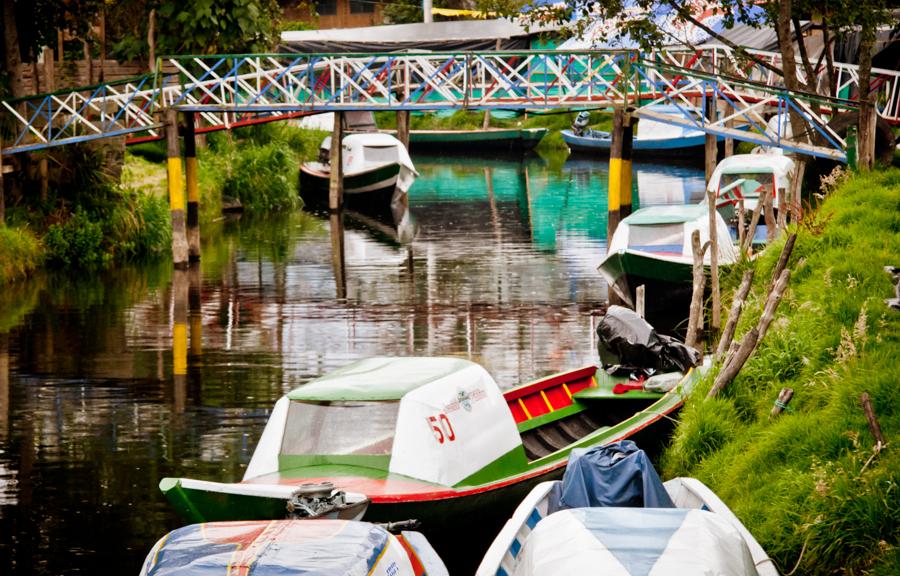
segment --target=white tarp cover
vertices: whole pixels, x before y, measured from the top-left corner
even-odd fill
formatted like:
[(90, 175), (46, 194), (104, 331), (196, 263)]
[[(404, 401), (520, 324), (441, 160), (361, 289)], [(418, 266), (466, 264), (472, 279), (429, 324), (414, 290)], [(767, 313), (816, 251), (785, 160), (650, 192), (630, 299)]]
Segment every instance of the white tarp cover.
[(446, 486), (452, 486), (498, 459), (521, 444), (521, 438), (507, 404), (497, 385), (482, 366), (471, 364), (450, 378), (438, 380), (407, 393), (401, 401), (389, 471)]
[(258, 576), (322, 575), (372, 576), (413, 576), (414, 570), (402, 544), (382, 527), (370, 523), (339, 520), (278, 520), (267, 521), (219, 522), (189, 525), (173, 531), (159, 541), (149, 553), (142, 568), (141, 576), (198, 576), (251, 573)]
[(578, 508), (554, 513), (539, 522), (526, 541), (513, 574), (517, 576), (546, 576), (564, 574), (619, 576), (690, 576), (694, 575), (755, 576), (757, 572), (747, 546), (737, 529), (714, 513), (697, 509), (628, 508)]

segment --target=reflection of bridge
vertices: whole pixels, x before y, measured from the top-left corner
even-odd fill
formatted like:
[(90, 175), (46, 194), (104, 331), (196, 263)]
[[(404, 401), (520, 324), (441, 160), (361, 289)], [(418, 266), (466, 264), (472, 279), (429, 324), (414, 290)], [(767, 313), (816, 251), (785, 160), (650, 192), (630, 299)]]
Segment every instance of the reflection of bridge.
[[(840, 160), (845, 159), (845, 140), (827, 127), (828, 115), (856, 109), (856, 68), (838, 64), (838, 99), (791, 92), (777, 86), (767, 69), (722, 47), (709, 46), (696, 51), (662, 51), (645, 57), (632, 52), (592, 51), (533, 51), (519, 52), (305, 55), (290, 54), (174, 57), (161, 60), (160, 72), (125, 81), (3, 102), (4, 122), (15, 125), (15, 137), (2, 152), (9, 154), (113, 136), (158, 137), (163, 124), (158, 113), (168, 108), (196, 112), (202, 129), (227, 128), (242, 123), (272, 120), (304, 113), (357, 110), (510, 109), (536, 110), (575, 107), (635, 106), (635, 115), (698, 128), (705, 132)], [(768, 114), (796, 109), (804, 117), (811, 142), (799, 142), (779, 134), (766, 136), (733, 127), (735, 120), (763, 130)], [(898, 72), (874, 70), (873, 83), (881, 115), (892, 123), (900, 119)], [(706, 119), (689, 113), (703, 96), (715, 98), (722, 113)], [(645, 109), (649, 103), (671, 102), (683, 108), (683, 115), (659, 115)], [(778, 54), (753, 52), (754, 57), (778, 64)]]

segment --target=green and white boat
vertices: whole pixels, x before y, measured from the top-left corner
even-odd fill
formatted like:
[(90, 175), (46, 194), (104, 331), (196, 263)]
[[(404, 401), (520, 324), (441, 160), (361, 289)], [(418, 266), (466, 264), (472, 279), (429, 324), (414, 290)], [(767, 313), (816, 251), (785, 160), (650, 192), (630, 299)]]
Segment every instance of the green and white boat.
[[(241, 483), (223, 483), (177, 478), (163, 478), (159, 487), (181, 515), (190, 522), (284, 518), (286, 493), (304, 484), (328, 482), (349, 494), (364, 495), (369, 501), (363, 520), (377, 522), (417, 519), (435, 547), (456, 545), (464, 539), (476, 548), (487, 544), (522, 497), (537, 483), (561, 476), (571, 449), (638, 437), (644, 446), (661, 445), (672, 422), (670, 415), (677, 410), (707, 365), (682, 375), (660, 375), (678, 383), (666, 393), (619, 386), (628, 379), (612, 377), (592, 366), (557, 374), (503, 392), (481, 365), (463, 359), (439, 357), (375, 357), (356, 362), (295, 389), (276, 402)], [(446, 561), (453, 549), (438, 550)]]
[(470, 154), (474, 151), (485, 151), (498, 153), (507, 152), (521, 152), (533, 149), (548, 131), (546, 128), (489, 128), (474, 130), (411, 130), (409, 137), (409, 148), (415, 152), (439, 152), (443, 154)]
[[(692, 281), (693, 255), (691, 237), (694, 230), (699, 230), (701, 245), (709, 240), (709, 216), (707, 204), (659, 205), (640, 209), (622, 220), (610, 241), (606, 258), (601, 263), (598, 269), (610, 288), (629, 306), (634, 307), (635, 288), (645, 285), (647, 301), (675, 300), (684, 292), (690, 293)], [(718, 242), (718, 264), (725, 266), (737, 262), (739, 255), (723, 218), (717, 213), (716, 233)], [(710, 264), (710, 254), (707, 250), (704, 256), (705, 266)]]

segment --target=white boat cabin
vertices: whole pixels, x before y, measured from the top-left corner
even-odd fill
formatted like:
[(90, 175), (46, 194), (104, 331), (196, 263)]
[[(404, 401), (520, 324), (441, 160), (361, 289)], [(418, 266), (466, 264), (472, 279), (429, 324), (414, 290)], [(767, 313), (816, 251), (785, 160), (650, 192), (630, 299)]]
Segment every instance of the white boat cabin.
[(772, 205), (777, 207), (780, 196), (790, 189), (794, 172), (794, 163), (792, 159), (779, 153), (770, 153), (733, 155), (721, 161), (714, 170), (706, 189), (715, 193), (717, 208), (728, 221), (734, 216), (736, 204), (743, 198), (745, 210), (752, 211), (756, 206), (763, 192), (768, 192), (773, 200)]
[[(361, 173), (379, 167), (392, 164), (400, 164), (415, 173), (414, 167), (407, 150), (399, 140), (390, 134), (374, 132), (365, 133), (349, 134), (343, 137), (342, 144), (342, 163), (345, 176)], [(331, 136), (326, 136), (321, 143), (319, 153), (319, 162), (325, 166), (330, 162)]]
[(453, 486), (518, 448), (522, 443), (515, 421), (498, 386), (483, 367), (463, 359), (440, 357), (375, 357), (361, 360), (309, 382), (278, 399), (244, 476), (245, 480), (303, 465), (336, 463), (343, 465), (385, 469), (389, 472), (445, 486)]

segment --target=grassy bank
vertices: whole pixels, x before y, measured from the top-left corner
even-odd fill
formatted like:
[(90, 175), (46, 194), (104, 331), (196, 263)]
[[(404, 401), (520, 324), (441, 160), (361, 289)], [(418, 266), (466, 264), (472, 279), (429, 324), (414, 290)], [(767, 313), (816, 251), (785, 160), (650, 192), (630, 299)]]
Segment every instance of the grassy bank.
[[(894, 287), (883, 266), (900, 264), (900, 169), (893, 168), (847, 179), (831, 192), (819, 209), (802, 223), (790, 266), (792, 270), (790, 288), (764, 341), (733, 383), (717, 399), (705, 400), (709, 382), (686, 403), (673, 442), (662, 459), (663, 476), (689, 475), (702, 479), (730, 505), (785, 573), (900, 574), (900, 451), (890, 444), (900, 433), (900, 386), (900, 312), (888, 309), (883, 300), (894, 295)], [(753, 291), (738, 330), (739, 336), (756, 323), (781, 243), (766, 251), (758, 262)], [(889, 448), (877, 453), (859, 400), (862, 392), (869, 393)], [(796, 390), (789, 411), (772, 420), (768, 415), (782, 386)], [(733, 289), (743, 271), (738, 269), (727, 280)]]

